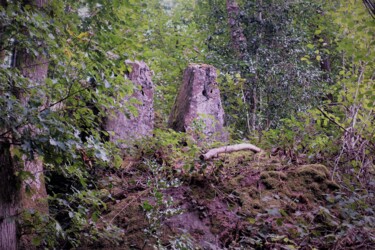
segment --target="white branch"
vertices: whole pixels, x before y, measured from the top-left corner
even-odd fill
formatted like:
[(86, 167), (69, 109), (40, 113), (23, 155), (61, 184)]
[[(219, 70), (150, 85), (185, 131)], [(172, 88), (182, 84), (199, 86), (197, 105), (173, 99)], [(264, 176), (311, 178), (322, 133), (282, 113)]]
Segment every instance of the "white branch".
[(228, 153), (240, 151), (245, 150), (249, 150), (255, 153), (259, 153), (263, 151), (263, 150), (252, 144), (235, 144), (237, 145), (232, 145), (211, 149), (204, 154), (203, 154), (199, 157), (203, 160), (208, 160), (215, 157), (218, 157), (219, 154), (224, 153)]

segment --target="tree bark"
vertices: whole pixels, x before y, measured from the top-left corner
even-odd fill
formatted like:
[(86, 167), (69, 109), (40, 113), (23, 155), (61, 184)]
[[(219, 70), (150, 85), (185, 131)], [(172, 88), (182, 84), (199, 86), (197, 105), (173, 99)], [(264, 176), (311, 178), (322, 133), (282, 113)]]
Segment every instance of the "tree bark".
[[(4, 42), (2, 36), (4, 32), (4, 28), (3, 24), (0, 23), (0, 65), (4, 63), (4, 59), (6, 54), (5, 53)], [(7, 1), (3, 0), (0, 0), (0, 6), (4, 8), (4, 10), (7, 6)]]
[[(36, 156), (30, 159), (25, 155), (21, 157), (12, 154), (13, 151), (18, 149), (11, 146), (12, 136), (8, 138), (0, 141), (0, 250), (14, 250), (18, 248), (20, 243), (17, 234), (17, 225), (16, 221), (19, 214), (26, 209), (33, 209), (42, 213), (48, 213), (48, 204), (41, 202), (41, 198), (45, 199), (47, 195), (44, 183), (43, 170), (43, 162)], [(48, 64), (47, 58), (41, 52), (38, 57), (28, 53), (26, 49), (21, 49), (15, 55), (15, 65), (20, 71), (23, 76), (29, 79), (31, 85), (43, 84), (47, 76)], [(22, 104), (28, 106), (29, 95), (22, 89), (14, 87), (14, 93)], [(28, 171), (36, 178), (33, 180), (29, 180), (21, 185), (20, 180), (16, 175), (18, 170)], [(48, 0), (33, 0), (30, 4), (38, 8), (44, 7)], [(26, 186), (30, 187), (33, 193), (31, 196), (25, 194)], [(31, 246), (31, 237), (22, 239), (27, 245)], [(31, 133), (35, 135), (37, 132), (36, 128), (31, 125), (27, 128), (31, 128)], [(27, 129), (22, 126), (19, 130), (21, 135)], [(0, 4), (3, 6), (7, 2), (1, 0)]]
[[(19, 206), (19, 187), (16, 175), (15, 165), (12, 158), (11, 151), (11, 147), (8, 141), (0, 141), (0, 250), (17, 250), (16, 220)], [(5, 53), (3, 37), (3, 34), (5, 27), (0, 23), (0, 64), (4, 64)], [(6, 8), (8, 2), (4, 0), (0, 0), (1, 7)]]
[(246, 58), (247, 52), (247, 41), (242, 29), (241, 24), (239, 20), (240, 14), (240, 10), (238, 4), (235, 0), (227, 0), (226, 3), (227, 12), (228, 18), (228, 23), (230, 31), (232, 45), (238, 57), (242, 60)]
[[(47, 196), (44, 180), (43, 169), (43, 163), (35, 153), (33, 158), (27, 157), (26, 155), (22, 156), (24, 171), (29, 171), (34, 178), (33, 180), (25, 180), (22, 186), (21, 195), (21, 203), (23, 209), (33, 209), (42, 213), (48, 213), (48, 205), (42, 200), (46, 200)], [(37, 85), (44, 84), (48, 71), (48, 59), (41, 53), (37, 56), (27, 52), (24, 48), (23, 50), (19, 51), (16, 60), (16, 66), (24, 77), (29, 79), (31, 87)], [(19, 99), (24, 106), (28, 106), (29, 95), (22, 90), (18, 89), (17, 92)], [(42, 8), (47, 4), (48, 0), (35, 0), (30, 3), (38, 8)], [(39, 131), (32, 125), (27, 126), (31, 131), (31, 135), (36, 135)], [(31, 189), (31, 195), (26, 193), (26, 189)], [(23, 128), (19, 129), (23, 131)], [(44, 49), (42, 44), (42, 49)]]
[(10, 143), (2, 142), (0, 144), (0, 250), (17, 250), (16, 223), (16, 218), (18, 213), (19, 195), (19, 190), (17, 178), (15, 175), (15, 164), (12, 159)]
[(252, 144), (235, 144), (237, 145), (222, 146), (224, 147), (215, 148), (208, 151), (200, 156), (200, 159), (204, 160), (208, 160), (213, 158), (218, 157), (219, 154), (225, 153), (229, 153), (246, 150), (251, 151), (255, 153), (259, 153), (263, 151), (263, 150)]
[[(248, 47), (248, 42), (241, 24), (241, 13), (240, 8), (236, 0), (226, 0), (226, 6), (228, 22), (228, 27), (229, 25), (231, 43), (236, 56), (239, 61), (248, 61), (250, 57)], [(252, 131), (255, 131), (256, 127), (257, 95), (257, 89), (254, 84), (256, 81), (255, 77), (250, 77), (246, 79), (246, 83), (249, 87), (247, 91), (243, 91), (244, 102), (248, 105), (247, 110), (247, 115), (246, 115), (249, 133)], [(239, 71), (240, 69), (242, 75), (246, 75), (249, 70), (248, 66), (239, 66)], [(259, 14), (259, 19), (261, 19), (261, 14)]]

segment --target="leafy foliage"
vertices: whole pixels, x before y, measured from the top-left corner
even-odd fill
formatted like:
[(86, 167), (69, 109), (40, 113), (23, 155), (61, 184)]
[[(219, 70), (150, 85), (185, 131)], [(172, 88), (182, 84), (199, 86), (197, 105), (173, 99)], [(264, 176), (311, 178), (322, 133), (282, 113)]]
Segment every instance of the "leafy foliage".
[[(286, 166), (309, 163), (323, 163), (332, 171), (325, 177), (330, 186), (336, 180), (341, 190), (327, 194), (319, 194), (319, 204), (310, 211), (303, 210), (304, 203), (297, 202), (301, 209), (292, 214), (282, 208), (270, 207), (251, 217), (241, 217), (241, 222), (249, 226), (240, 237), (223, 233), (220, 238), (234, 239), (232, 246), (296, 249), (302, 243), (313, 247), (338, 249), (371, 245), (374, 238), (374, 136), (375, 78), (374, 21), (361, 1), (350, 0), (318, 1), (273, 0), (253, 1), (238, 1), (239, 11), (236, 16), (228, 12), (227, 1), (209, 0), (190, 1), (78, 0), (50, 0), (42, 9), (28, 1), (2, 0), (0, 6), (0, 143), (11, 143), (14, 160), (19, 163), (24, 156), (31, 160), (38, 157), (43, 160), (48, 194), (50, 214), (44, 217), (35, 210), (21, 214), (22, 232), (35, 235), (32, 242), (35, 246), (49, 248), (76, 248), (104, 241), (116, 245), (124, 238), (124, 231), (110, 223), (102, 223), (101, 218), (109, 211), (108, 203), (117, 201), (108, 191), (112, 185), (110, 177), (106, 187), (99, 185), (101, 177), (124, 171), (123, 155), (140, 157), (139, 171), (146, 168), (148, 199), (142, 201), (142, 208), (149, 222), (148, 235), (155, 236), (159, 248), (188, 249), (195, 246), (193, 235), (185, 234), (170, 239), (167, 247), (160, 242), (162, 224), (173, 205), (166, 193), (171, 187), (186, 185), (186, 179), (205, 195), (223, 198), (230, 209), (237, 206), (253, 211), (254, 207), (245, 207), (249, 197), (249, 190), (242, 198), (242, 178), (237, 167), (249, 159), (242, 156), (232, 162), (230, 157), (215, 164), (199, 162), (198, 155), (204, 146), (186, 134), (163, 129), (180, 83), (183, 69), (191, 62), (211, 63), (221, 70), (219, 81), (228, 123), (235, 138), (254, 137)], [(155, 107), (159, 120), (153, 137), (142, 140), (122, 151), (107, 140), (108, 134), (101, 128), (108, 109), (116, 108), (137, 114), (131, 102), (123, 104), (119, 101), (134, 92), (134, 85), (123, 77), (131, 70), (123, 63), (126, 59), (146, 61), (155, 74), (153, 80), (156, 85)], [(18, 59), (20, 55), (46, 59), (49, 74), (41, 82), (26, 77)], [(265, 168), (268, 172), (249, 172), (249, 179), (259, 177), (256, 185), (271, 189), (286, 182), (284, 175)], [(232, 21), (244, 36), (239, 51), (233, 40)], [(14, 173), (20, 181), (36, 178), (19, 165)], [(300, 179), (312, 191), (321, 190), (306, 177)], [(203, 124), (197, 123), (195, 133), (199, 134)], [(280, 196), (275, 193), (271, 198), (282, 203)]]
[[(124, 63), (125, 57), (122, 52), (118, 57), (111, 50), (112, 46), (121, 40), (116, 31), (121, 23), (117, 9), (120, 5), (120, 1), (50, 1), (40, 10), (31, 5), (25, 5), (20, 1), (7, 1), (6, 5), (1, 5), (1, 50), (3, 54), (0, 71), (0, 107), (1, 141), (9, 141), (31, 160), (37, 155), (44, 159), (45, 171), (52, 182), (56, 180), (55, 176), (61, 176), (60, 181), (50, 183), (48, 190), (51, 195), (50, 208), (52, 219), (39, 222), (60, 225), (55, 236), (64, 235), (71, 246), (78, 246), (82, 231), (90, 232), (93, 241), (101, 237), (110, 237), (111, 234), (104, 235), (97, 231), (95, 224), (98, 221), (87, 213), (93, 209), (102, 211), (104, 203), (100, 199), (89, 173), (104, 167), (118, 167), (119, 162), (116, 156), (118, 150), (103, 139), (106, 135), (100, 126), (107, 107), (127, 108), (120, 106), (118, 100), (131, 93), (133, 86), (125, 81), (124, 76), (127, 69)], [(22, 75), (20, 69), (15, 66), (14, 57), (22, 53), (27, 53), (36, 57), (41, 55), (48, 60), (49, 68), (48, 75), (45, 81), (36, 83)], [(46, 241), (35, 240), (35, 244), (52, 246), (56, 244), (47, 237)], [(76, 183), (70, 187), (65, 187), (63, 180), (69, 179)], [(18, 96), (19, 90), (27, 96), (26, 101)], [(41, 239), (50, 232), (43, 232)], [(38, 129), (36, 134), (32, 128)], [(41, 226), (38, 222), (33, 226)]]
[(309, 51), (305, 46), (311, 39), (311, 26), (315, 21), (316, 15), (312, 14), (320, 6), (313, 1), (306, 3), (291, 1), (244, 1), (240, 7), (240, 14), (234, 22), (238, 22), (246, 40), (240, 56), (235, 52), (229, 35), (231, 31), (228, 27), (227, 12), (225, 4), (221, 1), (201, 1), (203, 11), (211, 13), (203, 17), (202, 26), (208, 33), (207, 43), (210, 50), (208, 60), (218, 67), (225, 73), (229, 73), (236, 84), (232, 83), (227, 76), (223, 78), (222, 84), (224, 92), (224, 105), (227, 109), (229, 123), (234, 124), (236, 128), (243, 132), (250, 132), (278, 126), (280, 119), (285, 118), (298, 112), (306, 110), (318, 101), (324, 90), (326, 82), (322, 77), (322, 73), (319, 66), (319, 59), (307, 64), (301, 63), (301, 58)]

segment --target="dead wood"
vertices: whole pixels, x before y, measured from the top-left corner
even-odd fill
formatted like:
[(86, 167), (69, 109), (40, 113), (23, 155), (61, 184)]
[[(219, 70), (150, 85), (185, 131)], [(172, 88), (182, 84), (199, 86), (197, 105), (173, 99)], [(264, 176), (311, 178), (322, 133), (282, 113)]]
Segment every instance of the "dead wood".
[(255, 153), (259, 153), (263, 151), (263, 150), (252, 144), (236, 144), (234, 145), (230, 145), (217, 148), (211, 149), (204, 154), (203, 153), (200, 157), (200, 159), (204, 160), (208, 160), (212, 158), (218, 157), (219, 154), (224, 153), (230, 153), (240, 151), (247, 150), (251, 151)]

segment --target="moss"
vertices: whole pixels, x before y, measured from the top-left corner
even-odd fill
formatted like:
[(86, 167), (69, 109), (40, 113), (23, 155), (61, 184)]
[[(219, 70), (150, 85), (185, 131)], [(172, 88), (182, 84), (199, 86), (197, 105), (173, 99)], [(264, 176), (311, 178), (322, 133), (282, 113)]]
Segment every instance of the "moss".
[(279, 188), (281, 184), (280, 182), (282, 181), (286, 181), (287, 179), (287, 175), (284, 173), (280, 171), (264, 171), (266, 172), (262, 172), (260, 176), (261, 182), (265, 185), (266, 189), (274, 189)]
[(269, 189), (275, 189), (279, 187), (280, 186), (280, 182), (276, 179), (271, 177), (267, 178), (266, 178), (262, 180), (262, 182), (268, 190)]
[(258, 201), (254, 201), (252, 204), (252, 208), (258, 210), (262, 208), (262, 207)]
[(229, 184), (229, 187), (234, 189), (238, 186), (241, 184), (239, 184), (244, 177), (243, 175), (240, 175), (230, 180), (228, 184)]
[(261, 180), (269, 178), (270, 176), (268, 172), (262, 172), (260, 175), (260, 179), (263, 179)]
[(236, 152), (228, 154), (224, 154), (220, 155), (220, 159), (224, 161), (225, 163), (226, 168), (237, 167), (239, 166), (237, 165), (245, 165), (252, 160), (254, 153), (253, 153), (249, 151), (238, 151), (240, 152)]
[(268, 171), (276, 171), (277, 167), (276, 165), (265, 165), (264, 168)]
[(249, 196), (254, 199), (257, 198), (259, 198), (259, 192), (257, 188), (253, 186), (252, 186), (248, 188), (247, 188)]
[(332, 190), (338, 190), (340, 189), (339, 185), (332, 181), (328, 180), (326, 182), (328, 188)]
[(311, 164), (309, 165), (303, 165), (298, 169), (302, 169), (304, 168), (308, 169), (311, 168), (309, 169), (314, 169), (325, 174), (327, 176), (329, 176), (329, 170), (324, 165), (318, 164)]
[(320, 185), (318, 183), (315, 182), (311, 183), (309, 186), (308, 184), (308, 189), (312, 191), (313, 192), (319, 192), (320, 190)]
[(297, 171), (298, 175), (303, 178), (304, 176), (306, 183), (311, 183), (310, 181), (322, 182), (328, 178), (329, 173), (326, 167), (322, 165), (316, 164), (312, 165), (305, 165), (300, 167)]
[(254, 192), (251, 191), (249, 192), (248, 188), (244, 188), (240, 190), (238, 190), (238, 197), (240, 201), (241, 211), (239, 212), (243, 215), (248, 216), (254, 216), (260, 211), (258, 210), (263, 208), (257, 196), (257, 193), (256, 195), (254, 190)]
[(270, 171), (268, 172), (270, 176), (270, 177), (277, 178), (282, 179), (280, 180), (285, 180), (287, 179), (287, 175), (284, 173), (280, 171)]
[(262, 172), (260, 176), (261, 179), (273, 178), (281, 180), (285, 180), (287, 179), (287, 175), (284, 173), (280, 171), (264, 171), (266, 172)]
[(289, 213), (294, 213), (298, 208), (297, 204), (294, 202), (290, 202), (286, 204), (286, 211)]

